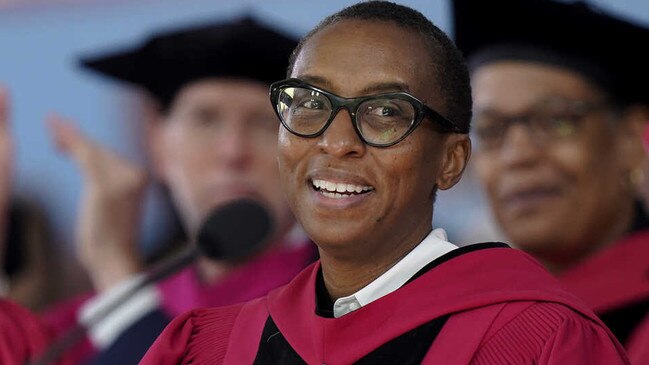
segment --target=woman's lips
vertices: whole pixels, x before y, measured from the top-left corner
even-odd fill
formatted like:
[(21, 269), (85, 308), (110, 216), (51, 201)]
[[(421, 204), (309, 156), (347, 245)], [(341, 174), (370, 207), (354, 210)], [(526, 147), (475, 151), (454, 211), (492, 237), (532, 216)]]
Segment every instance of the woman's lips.
[(538, 209), (547, 203), (559, 197), (561, 193), (560, 188), (545, 186), (540, 186), (538, 187), (519, 189), (513, 192), (503, 194), (500, 200), (503, 206), (508, 210), (512, 212), (519, 213), (531, 211)]

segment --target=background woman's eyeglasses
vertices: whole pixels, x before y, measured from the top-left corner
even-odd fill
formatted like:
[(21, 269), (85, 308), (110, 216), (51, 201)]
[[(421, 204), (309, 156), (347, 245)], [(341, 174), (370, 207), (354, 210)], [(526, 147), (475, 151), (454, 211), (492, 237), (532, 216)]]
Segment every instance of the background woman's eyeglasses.
[(308, 138), (319, 136), (327, 129), (341, 108), (347, 109), (352, 118), (354, 128), (361, 140), (368, 145), (378, 147), (389, 147), (399, 142), (408, 136), (421, 122), (426, 117), (439, 126), (441, 131), (448, 132), (465, 133), (454, 123), (428, 107), (422, 102), (413, 96), (405, 92), (397, 92), (354, 98), (344, 98), (309, 84), (298, 79), (287, 79), (271, 84), (270, 98), (276, 112), (283, 126), (292, 133), (298, 136)]
[(576, 136), (583, 120), (588, 116), (611, 108), (610, 104), (603, 102), (573, 101), (564, 101), (541, 105), (526, 113), (515, 116), (505, 116), (497, 112), (489, 111), (477, 112), (473, 117), (474, 134), (476, 146), (483, 150), (497, 150), (502, 146), (509, 130), (514, 124), (520, 124), (526, 126), (528, 131), (535, 142), (543, 144), (565, 140)]

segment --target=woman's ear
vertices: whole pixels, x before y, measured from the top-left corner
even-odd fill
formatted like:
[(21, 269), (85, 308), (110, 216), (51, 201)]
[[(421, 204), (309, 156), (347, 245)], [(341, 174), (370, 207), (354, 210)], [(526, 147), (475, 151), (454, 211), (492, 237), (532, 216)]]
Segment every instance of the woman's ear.
[(438, 189), (446, 190), (454, 186), (460, 179), (468, 163), (471, 153), (471, 140), (467, 134), (449, 134), (445, 140), (445, 157), (441, 172), (436, 181)]

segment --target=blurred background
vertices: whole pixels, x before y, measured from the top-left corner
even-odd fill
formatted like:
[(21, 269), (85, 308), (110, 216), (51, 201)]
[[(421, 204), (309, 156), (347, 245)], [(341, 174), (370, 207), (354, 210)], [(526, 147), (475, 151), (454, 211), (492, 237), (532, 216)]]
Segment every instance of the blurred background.
[[(141, 149), (142, 124), (138, 123), (139, 107), (133, 90), (78, 67), (79, 57), (95, 55), (136, 44), (155, 31), (246, 14), (250, 14), (293, 35), (301, 36), (326, 15), (355, 2), (347, 0), (305, 1), (297, 0), (38, 0), (0, 0), (0, 84), (10, 91), (12, 133), (16, 146), (13, 182), (14, 195), (38, 213), (45, 244), (46, 260), (41, 263), (48, 273), (50, 292), (44, 302), (82, 291), (89, 286), (73, 257), (74, 226), (82, 179), (73, 163), (59, 154), (51, 142), (43, 120), (50, 113), (56, 113), (72, 119), (83, 132), (126, 157), (146, 165)], [(448, 229), (451, 241), (463, 244), (498, 239), (500, 234), (493, 228), (480, 191), (475, 185), (470, 169), (459, 186), (448, 192), (439, 193), (434, 225)], [(158, 251), (176, 227), (168, 206), (159, 191), (153, 187), (148, 194), (145, 223), (142, 229), (141, 247), (149, 256)], [(590, 0), (592, 4), (637, 22), (649, 23), (649, 0)], [(449, 2), (442, 0), (412, 0), (399, 2), (418, 9), (444, 30), (452, 34)], [(634, 45), (639, 52), (649, 45)]]

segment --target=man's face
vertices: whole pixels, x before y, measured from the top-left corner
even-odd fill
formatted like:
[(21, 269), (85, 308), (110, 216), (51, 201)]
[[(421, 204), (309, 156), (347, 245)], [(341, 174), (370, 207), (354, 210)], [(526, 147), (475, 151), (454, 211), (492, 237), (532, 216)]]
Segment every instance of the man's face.
[(475, 161), (479, 177), (486, 190), (495, 217), (512, 243), (546, 260), (559, 262), (575, 259), (595, 248), (590, 246), (596, 245), (624, 227), (615, 227), (631, 198), (628, 189), (622, 181), (624, 174), (621, 161), (624, 156), (617, 130), (611, 120), (610, 110), (596, 108), (603, 97), (590, 83), (575, 73), (558, 67), (522, 62), (499, 62), (480, 67), (472, 76), (474, 100), (474, 131), (481, 129), (481, 121), (527, 115), (549, 115), (559, 123), (563, 115), (570, 116), (578, 105), (591, 105), (578, 121), (573, 130), (567, 130), (564, 137), (556, 136), (542, 142), (528, 126), (518, 123), (510, 126), (499, 146), (492, 148), (478, 143)]
[[(342, 108), (325, 132), (316, 138), (297, 137), (281, 127), (278, 140), (280, 175), (291, 207), (301, 224), (320, 248), (330, 253), (380, 255), (398, 251), (396, 245), (410, 243), (423, 237), (430, 230), (435, 187), (448, 188), (451, 184), (441, 178), (444, 162), (448, 156), (447, 135), (436, 132), (430, 120), (425, 119), (416, 130), (401, 142), (388, 148), (371, 147), (363, 143), (354, 130), (349, 112)], [(407, 91), (443, 114), (444, 110), (431, 71), (429, 55), (419, 35), (389, 22), (359, 21), (346, 20), (324, 28), (307, 41), (296, 60), (291, 76), (343, 97), (357, 97), (397, 91)], [(340, 189), (348, 192), (336, 195), (325, 191)]]
[(268, 100), (268, 86), (253, 81), (212, 79), (206, 79), (189, 84), (181, 89), (174, 100), (166, 119), (154, 125), (154, 155), (162, 178), (169, 188), (188, 231), (193, 236), (205, 217), (212, 209), (225, 203), (240, 198), (252, 198), (263, 203), (269, 208), (279, 231), (285, 230), (292, 225), (293, 219), (281, 190), (276, 161), (277, 149), (276, 143), (278, 123)]

